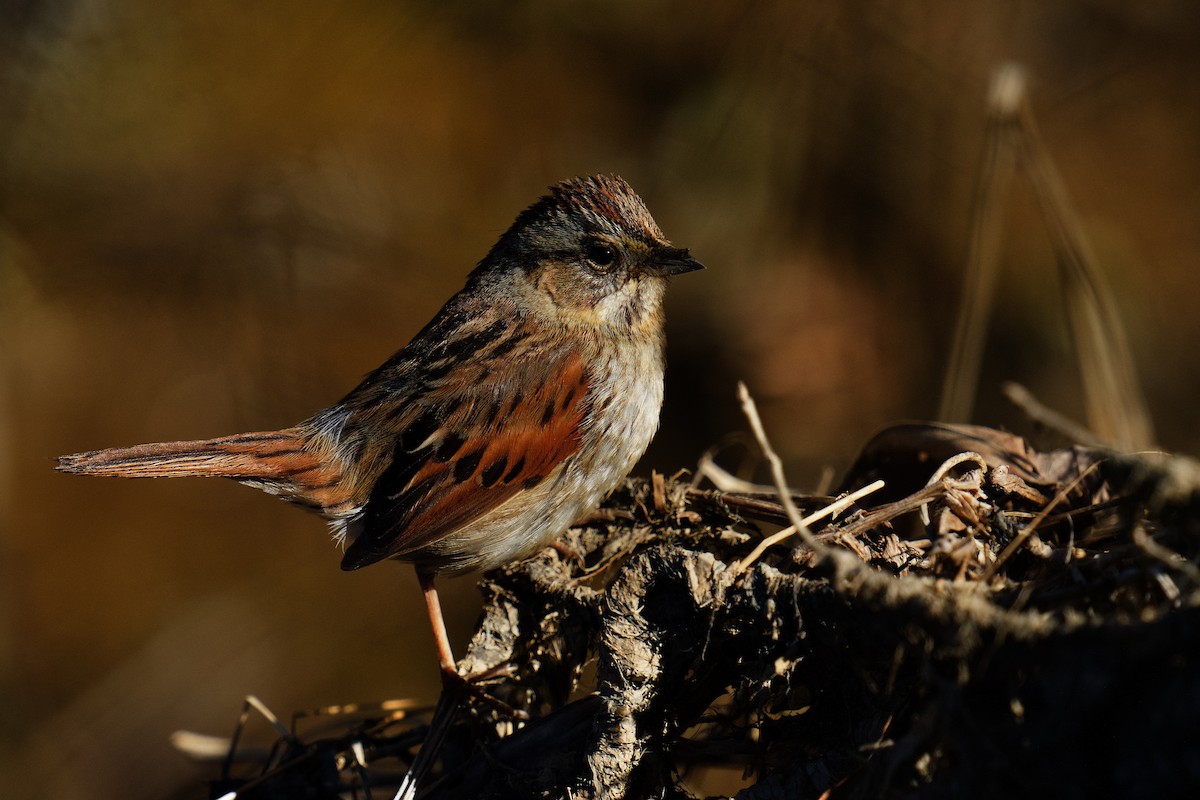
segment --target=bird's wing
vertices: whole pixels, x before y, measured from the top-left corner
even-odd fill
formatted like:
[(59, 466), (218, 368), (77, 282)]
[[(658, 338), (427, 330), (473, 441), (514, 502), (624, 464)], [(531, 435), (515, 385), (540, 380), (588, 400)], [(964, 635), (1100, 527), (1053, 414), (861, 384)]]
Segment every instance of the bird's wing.
[(356, 569), (383, 559), (411, 553), (459, 529), (547, 478), (562, 461), (579, 449), (588, 401), (588, 380), (582, 357), (573, 352), (543, 353), (520, 351), (504, 355), (502, 369), (493, 362), (469, 360), (439, 380), (439, 391), (426, 393), (412, 403), (403, 419), (390, 464), (376, 482), (363, 513), (361, 531), (343, 556), (342, 569)]

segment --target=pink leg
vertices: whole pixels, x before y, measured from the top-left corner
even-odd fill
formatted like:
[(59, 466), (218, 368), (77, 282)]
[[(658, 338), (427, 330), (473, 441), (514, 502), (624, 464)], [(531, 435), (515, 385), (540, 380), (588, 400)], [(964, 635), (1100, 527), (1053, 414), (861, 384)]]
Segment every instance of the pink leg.
[(444, 676), (448, 674), (457, 677), (456, 663), (451, 648), (434, 581), (434, 576), (430, 574), (418, 573), (418, 578), (420, 582), (436, 644), (440, 668)]
[(458, 673), (449, 640), (436, 589), (433, 575), (418, 572), (418, 577), (422, 590), (435, 640), (444, 690), (459, 694), (474, 697), (491, 706), (506, 716), (516, 719), (528, 719), (528, 715), (493, 697)]

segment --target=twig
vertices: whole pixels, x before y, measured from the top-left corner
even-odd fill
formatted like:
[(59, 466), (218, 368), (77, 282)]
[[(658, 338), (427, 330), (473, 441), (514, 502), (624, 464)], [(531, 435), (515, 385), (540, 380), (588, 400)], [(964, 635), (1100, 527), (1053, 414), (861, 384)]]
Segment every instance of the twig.
[[(205, 762), (222, 762), (227, 758), (230, 751), (231, 739), (227, 737), (203, 734), (185, 730), (177, 730), (170, 735), (169, 740), (172, 747), (191, 760)], [(252, 758), (260, 760), (266, 757), (269, 751), (263, 749), (251, 752), (243, 748), (237, 756), (242, 759)]]
[(989, 124), (985, 156), (973, 203), (972, 226), (961, 301), (952, 344), (952, 350), (944, 381), (938, 418), (947, 421), (962, 421), (968, 419), (974, 402), (984, 347), (984, 338), (993, 303), (994, 289), (1002, 248), (1004, 213), (1016, 167), (1016, 157), (1012, 131), (1014, 110), (1024, 93), (1024, 75), (1015, 65), (1005, 65), (994, 73), (989, 93)]
[(698, 462), (695, 477), (692, 483), (692, 488), (697, 487), (702, 479), (707, 478), (715, 487), (723, 492), (737, 492), (749, 494), (765, 494), (769, 491), (773, 492), (773, 487), (762, 486), (738, 477), (716, 463), (714, 453), (717, 448), (713, 447), (705, 451)]
[(745, 384), (739, 381), (738, 386), (738, 395), (744, 412), (750, 424), (759, 445), (771, 466), (773, 480), (780, 500), (795, 532), (802, 540), (819, 558), (832, 560), (839, 571), (862, 574), (863, 562), (847, 553), (838, 553), (817, 539), (801, 517), (800, 513), (792, 499), (783, 471), (782, 462), (771, 445), (767, 437), (755, 404)]
[(825, 548), (816, 538), (804, 522), (797, 508), (792, 500), (790, 491), (783, 473), (782, 461), (769, 443), (755, 404), (744, 382), (738, 381), (738, 394), (742, 409), (748, 420), (757, 441), (771, 467), (772, 475), (779, 498), (790, 521), (805, 544), (817, 552), (823, 552)]
[(1149, 556), (1161, 562), (1170, 568), (1183, 574), (1192, 582), (1194, 587), (1200, 587), (1200, 568), (1182, 555), (1157, 542), (1148, 534), (1143, 526), (1139, 524), (1134, 529), (1132, 538), (1135, 544)]
[(863, 516), (847, 523), (835, 533), (839, 539), (851, 538), (907, 513), (917, 511), (928, 502), (945, 494), (945, 487), (942, 483), (927, 487), (903, 499), (877, 507)]
[(1019, 549), (1058, 504), (1064, 501), (1087, 476), (1097, 469), (1102, 462), (1096, 462), (1086, 469), (1073, 481), (1056, 495), (1018, 534), (1005, 548), (996, 559), (985, 569), (980, 581), (980, 585), (986, 585), (996, 573), (1000, 567)]
[[(878, 480), (870, 484), (838, 499), (822, 508), (805, 517), (801, 521), (805, 527), (822, 519), (835, 516), (862, 498), (883, 488), (885, 484), (883, 480)], [(770, 547), (797, 533), (797, 526), (791, 525), (762, 540), (754, 550), (745, 558), (734, 563), (730, 568), (735, 575), (741, 573), (758, 559)]]
[(440, 696), (425, 738), (417, 755), (401, 782), (393, 800), (415, 800), (418, 788), (423, 787), (425, 781), (436, 762), (445, 739), (460, 708), (459, 697), (452, 692), (443, 691)]
[[(749, 496), (738, 493), (730, 493), (719, 490), (688, 488), (686, 497), (692, 501), (703, 501), (718, 508), (735, 511), (748, 517), (775, 522), (786, 521), (786, 515), (781, 504), (773, 500), (764, 499), (756, 494)], [(832, 502), (835, 498), (820, 496), (802, 497), (815, 508)]]
[(1103, 450), (1107, 446), (1087, 428), (1062, 414), (1044, 405), (1025, 387), (1019, 383), (1010, 381), (1003, 384), (1002, 391), (1006, 398), (1034, 422), (1042, 425), (1079, 444)]
[(1014, 120), (1018, 127), (1020, 152), (1057, 252), (1081, 374), (1089, 424), (1099, 435), (1124, 450), (1145, 449), (1153, 443), (1153, 426), (1138, 377), (1132, 351), (1113, 293), (1100, 269), (1089, 239), (1061, 175), (1041, 137), (1028, 96), (1022, 90), (1013, 109)]
[[(926, 488), (943, 483), (944, 479), (951, 469), (966, 461), (972, 461), (978, 464), (984, 472), (988, 469), (987, 464), (982, 455), (973, 451), (964, 451), (945, 460), (926, 483)], [(927, 504), (922, 504), (920, 508), (920, 515), (923, 525), (927, 526), (931, 523)]]

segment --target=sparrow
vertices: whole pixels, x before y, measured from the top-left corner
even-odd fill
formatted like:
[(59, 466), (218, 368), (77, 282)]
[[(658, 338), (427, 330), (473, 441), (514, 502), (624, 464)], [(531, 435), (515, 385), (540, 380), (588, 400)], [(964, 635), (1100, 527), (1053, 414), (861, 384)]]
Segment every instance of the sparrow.
[(390, 558), (415, 565), (433, 630), (444, 684), (461, 688), (470, 680), (458, 675), (440, 608), (434, 577), (495, 568), (535, 554), (594, 508), (632, 469), (657, 430), (663, 394), (664, 352), (663, 298), (668, 277), (703, 268), (686, 250), (671, 246), (630, 184), (615, 174), (565, 180), (521, 213), (469, 275), (465, 284), (415, 337), (338, 402), (292, 427), (193, 441), (154, 443), (61, 456), (57, 469), (68, 473), (130, 477), (213, 476), (234, 479), (316, 513), (328, 521), (344, 551), (341, 568), (350, 571)]

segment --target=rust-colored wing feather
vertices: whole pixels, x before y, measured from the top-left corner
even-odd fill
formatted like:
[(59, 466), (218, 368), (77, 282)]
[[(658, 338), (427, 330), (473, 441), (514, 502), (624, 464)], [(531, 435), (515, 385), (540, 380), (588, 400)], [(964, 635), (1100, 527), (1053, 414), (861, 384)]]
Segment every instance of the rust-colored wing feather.
[(453, 403), (427, 406), (412, 413), (397, 441), (391, 463), (377, 481), (364, 509), (361, 530), (343, 558), (342, 569), (356, 569), (383, 559), (412, 553), (476, 520), (523, 491), (531, 489), (551, 475), (559, 464), (579, 449), (588, 400), (587, 374), (578, 354), (562, 354), (548, 360), (531, 358), (522, 377), (509, 365), (504, 379), (485, 369), (460, 386)]

